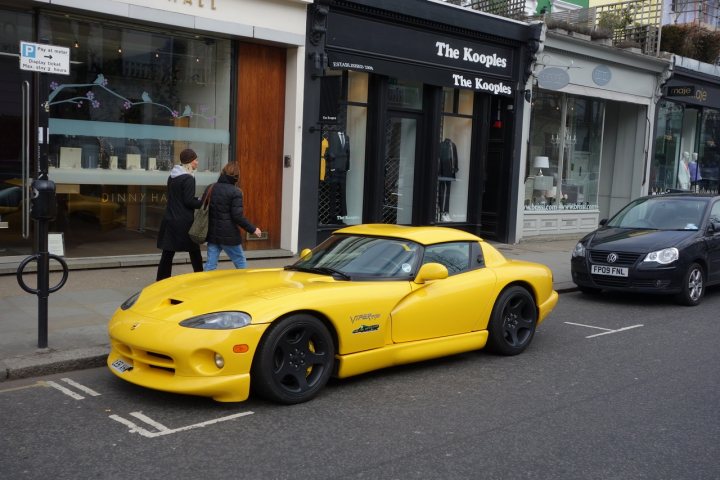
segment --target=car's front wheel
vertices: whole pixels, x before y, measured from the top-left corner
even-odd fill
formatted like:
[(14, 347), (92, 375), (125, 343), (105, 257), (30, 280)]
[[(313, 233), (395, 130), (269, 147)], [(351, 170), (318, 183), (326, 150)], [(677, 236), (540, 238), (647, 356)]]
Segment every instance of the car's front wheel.
[(530, 344), (535, 332), (537, 321), (537, 309), (533, 296), (525, 288), (518, 286), (513, 286), (503, 291), (495, 303), (488, 328), (489, 334), (488, 347), (491, 351), (504, 355), (516, 355), (522, 352)]
[(690, 306), (695, 306), (699, 304), (704, 294), (704, 272), (701, 266), (696, 263), (692, 263), (683, 277), (682, 289), (677, 298), (680, 304)]
[(325, 386), (333, 370), (335, 350), (333, 340), (326, 326), (318, 318), (305, 314), (298, 314), (283, 319), (270, 327), (263, 340), (256, 355), (251, 372), (251, 385), (255, 393), (269, 400), (285, 404), (295, 404), (310, 400)]

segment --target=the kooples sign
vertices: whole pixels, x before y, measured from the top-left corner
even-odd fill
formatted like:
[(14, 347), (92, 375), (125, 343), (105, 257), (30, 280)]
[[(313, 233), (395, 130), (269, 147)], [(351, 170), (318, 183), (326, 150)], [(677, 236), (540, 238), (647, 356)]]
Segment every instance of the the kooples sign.
[(453, 48), (449, 43), (438, 41), (435, 43), (436, 51), (436, 55), (447, 58), (458, 59), (462, 58), (463, 61), (483, 65), (487, 68), (496, 67), (506, 68), (508, 63), (507, 58), (499, 56), (496, 52), (491, 55), (478, 53), (471, 47)]
[(453, 82), (454, 86), (462, 88), (469, 88), (477, 90), (490, 92), (497, 95), (502, 94), (508, 95), (512, 94), (512, 90), (510, 86), (506, 85), (502, 82), (494, 82), (485, 80), (481, 77), (467, 78), (460, 74), (452, 74)]
[(513, 64), (517, 50), (507, 45), (439, 34), (429, 30), (378, 21), (331, 10), (327, 18), (326, 50), (330, 58), (351, 66), (346, 68), (369, 71), (385, 74), (395, 74), (399, 72), (402, 77), (416, 76), (419, 80), (428, 81), (442, 77), (444, 85), (488, 90), (505, 90), (510, 87), (498, 87), (503, 80), (505, 85), (512, 84)]
[[(454, 48), (449, 42), (437, 41), (435, 44), (437, 56), (455, 59), (461, 59), (465, 62), (482, 65), (487, 68), (494, 67), (506, 68), (508, 63), (508, 59), (495, 53), (491, 55), (478, 53), (471, 47)], [(477, 76), (469, 78), (459, 73), (453, 73), (452, 76), (454, 86), (462, 88), (471, 88), (477, 90), (490, 92), (494, 94), (503, 94), (510, 95), (512, 91), (511, 87), (500, 82), (495, 82), (489, 81)]]

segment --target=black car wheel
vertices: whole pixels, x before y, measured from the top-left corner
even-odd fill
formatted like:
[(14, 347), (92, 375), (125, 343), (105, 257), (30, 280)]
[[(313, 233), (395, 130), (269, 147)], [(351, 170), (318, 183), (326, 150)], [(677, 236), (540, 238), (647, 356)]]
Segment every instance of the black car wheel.
[(699, 304), (704, 294), (704, 272), (701, 266), (696, 263), (691, 264), (683, 278), (682, 289), (678, 296), (678, 300), (681, 304), (689, 306), (694, 306)]
[(261, 344), (251, 370), (251, 385), (255, 393), (269, 400), (285, 404), (295, 404), (310, 400), (324, 387), (332, 373), (334, 361), (335, 349), (331, 335), (325, 325), (318, 319), (310, 315), (298, 314), (281, 320), (270, 328)]
[(514, 286), (503, 291), (495, 303), (488, 328), (489, 333), (488, 348), (493, 352), (504, 355), (516, 355), (522, 352), (530, 343), (534, 335), (537, 321), (537, 308), (533, 297), (525, 288)]

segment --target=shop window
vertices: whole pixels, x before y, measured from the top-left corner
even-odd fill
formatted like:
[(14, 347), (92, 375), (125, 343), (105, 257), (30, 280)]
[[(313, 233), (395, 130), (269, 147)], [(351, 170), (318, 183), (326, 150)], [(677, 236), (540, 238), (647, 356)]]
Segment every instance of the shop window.
[(720, 174), (720, 111), (713, 109), (686, 106), (670, 101), (664, 100), (659, 103), (656, 131), (654, 154), (650, 172), (650, 193), (660, 193), (672, 190), (694, 191), (704, 193), (715, 193), (719, 192)]
[(353, 71), (348, 71), (348, 102), (366, 104), (368, 100), (368, 80), (369, 78), (367, 74)]
[[(688, 114), (688, 123), (683, 120), (685, 113), (683, 107), (677, 103), (663, 100), (659, 103), (658, 110), (654, 153), (649, 176), (649, 187), (650, 193), (660, 193), (672, 189), (685, 189), (689, 188), (690, 175), (683, 175), (689, 171), (689, 163), (692, 158), (693, 147), (694, 143), (691, 132), (695, 130), (695, 123), (696, 113)], [(687, 154), (680, 153), (686, 150)], [(682, 127), (686, 122), (686, 128)], [(688, 165), (687, 171), (684, 166)]]
[(601, 147), (603, 131), (604, 112), (604, 105), (601, 101), (553, 92), (535, 91), (532, 111), (529, 155), (525, 185), (525, 209), (534, 211), (579, 210), (597, 210)]
[(318, 222), (322, 225), (349, 225), (361, 223), (362, 215), (364, 178), (365, 170), (365, 147), (367, 115), (368, 75), (363, 73), (335, 71), (327, 71), (321, 82), (321, 154), (319, 168)]
[(49, 176), (57, 183), (61, 209), (59, 222), (74, 223), (84, 218), (88, 230), (101, 231), (118, 227), (143, 233), (156, 231), (164, 208), (164, 191), (169, 171), (179, 160), (179, 153), (186, 148), (192, 148), (198, 153), (199, 167), (195, 175), (198, 193), (217, 179), (218, 173), (229, 158), (231, 44), (230, 40), (168, 33), (110, 22), (91, 21), (66, 15), (42, 14), (40, 18), (38, 36), (51, 44), (69, 47), (71, 60), (70, 75), (44, 75), (41, 90), (42, 99), (49, 108)]
[(388, 82), (388, 107), (396, 109), (404, 109), (421, 110), (423, 105), (422, 103), (423, 95), (423, 86), (421, 82), (412, 81), (394, 78), (390, 78)]
[(719, 193), (720, 175), (720, 135), (720, 111), (713, 109), (704, 109), (701, 118), (700, 139), (697, 150), (698, 152), (697, 165), (690, 164), (689, 173), (691, 185), (694, 190), (704, 193), (711, 193), (715, 194)]
[(466, 90), (443, 88), (443, 110), (441, 134), (439, 149), (437, 187), (436, 221), (441, 223), (454, 222), (465, 222), (467, 217), (470, 154), (472, 125), (472, 102), (473, 92)]

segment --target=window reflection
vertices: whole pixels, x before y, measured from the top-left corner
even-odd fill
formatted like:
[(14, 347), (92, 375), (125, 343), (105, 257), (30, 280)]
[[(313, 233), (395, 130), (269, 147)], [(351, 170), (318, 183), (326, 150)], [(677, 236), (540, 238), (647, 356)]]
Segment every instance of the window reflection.
[(443, 88), (443, 109), (441, 137), (439, 143), (436, 214), (434, 220), (441, 223), (454, 222), (466, 222), (467, 216), (470, 154), (472, 129), (473, 91)]
[(531, 122), (531, 138), (525, 185), (525, 207), (530, 210), (549, 211), (568, 209), (597, 209), (600, 159), (603, 130), (597, 126), (604, 123), (604, 105), (602, 101), (553, 92), (535, 91)]
[(38, 36), (53, 44), (70, 48), (72, 67), (69, 75), (45, 75), (40, 85), (42, 97), (49, 109), (49, 176), (57, 184), (58, 216), (51, 228), (65, 233), (65, 240), (73, 256), (85, 256), (155, 252), (154, 238), (165, 206), (165, 191), (168, 173), (184, 148), (192, 148), (198, 153), (199, 167), (195, 177), (199, 195), (206, 185), (216, 180), (218, 173), (229, 157), (231, 42), (227, 40), (166, 33), (113, 22), (91, 22), (79, 17), (46, 13), (39, 16)]

